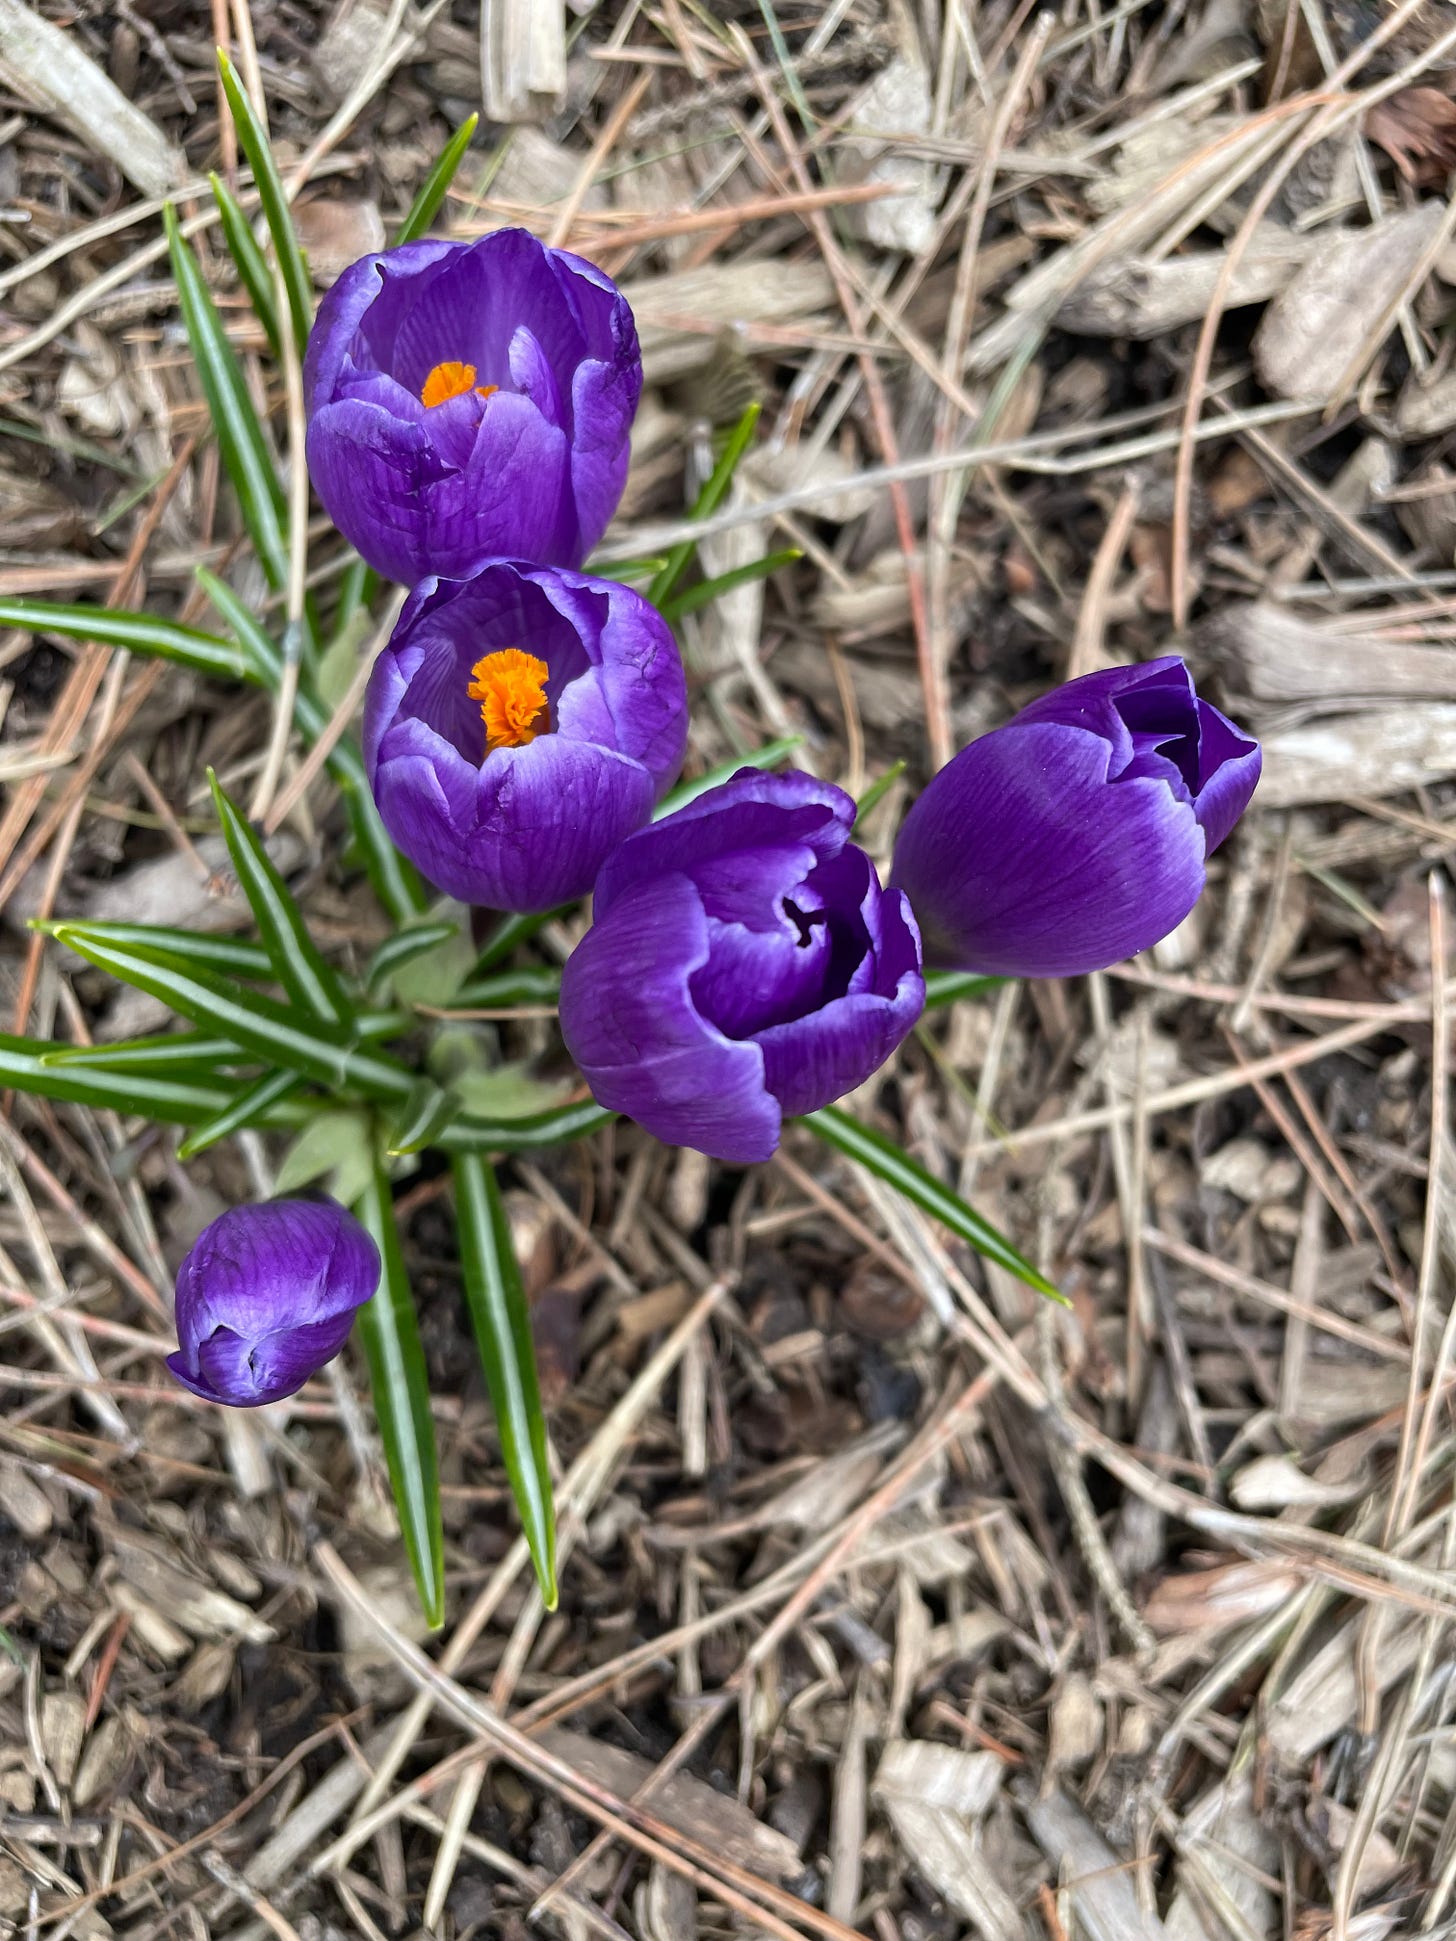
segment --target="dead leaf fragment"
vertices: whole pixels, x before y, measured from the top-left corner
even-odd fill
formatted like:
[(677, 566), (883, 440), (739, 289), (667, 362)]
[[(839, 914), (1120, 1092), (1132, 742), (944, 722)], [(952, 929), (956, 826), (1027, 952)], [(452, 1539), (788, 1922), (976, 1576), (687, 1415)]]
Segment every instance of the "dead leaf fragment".
[[(669, 1825), (737, 1865), (785, 1879), (798, 1872), (801, 1863), (794, 1842), (762, 1822), (739, 1801), (687, 1773), (678, 1772), (655, 1788), (652, 1809)], [(655, 1770), (651, 1762), (635, 1753), (563, 1728), (550, 1728), (541, 1734), (538, 1742), (580, 1774), (624, 1798), (632, 1798)]]
[(1372, 336), (1405, 292), (1441, 227), (1445, 214), (1441, 201), (1429, 200), (1364, 229), (1328, 235), (1265, 314), (1252, 343), (1258, 376), (1267, 388), (1286, 398), (1324, 402), (1334, 394), (1362, 349), (1377, 350)]
[(1260, 785), (1260, 806), (1267, 809), (1317, 802), (1346, 802), (1353, 796), (1392, 797), (1456, 774), (1456, 704), (1435, 703), (1422, 707), (1387, 708), (1337, 717), (1269, 734), (1264, 743), (1264, 767)]
[(987, 1941), (1024, 1931), (1015, 1898), (992, 1872), (983, 1846), (981, 1821), (997, 1798), (1004, 1768), (996, 1755), (917, 1741), (898, 1741), (887, 1745), (874, 1781), (873, 1794), (891, 1824), (901, 1848), (916, 1869)]
[(370, 199), (347, 199), (329, 195), (295, 205), (294, 220), (314, 283), (323, 289), (331, 286), (349, 265), (364, 256), (383, 249), (386, 242), (384, 223), (377, 203)]
[(1371, 106), (1364, 119), (1365, 136), (1384, 148), (1408, 182), (1420, 187), (1440, 187), (1456, 165), (1456, 101), (1435, 87), (1410, 86)]

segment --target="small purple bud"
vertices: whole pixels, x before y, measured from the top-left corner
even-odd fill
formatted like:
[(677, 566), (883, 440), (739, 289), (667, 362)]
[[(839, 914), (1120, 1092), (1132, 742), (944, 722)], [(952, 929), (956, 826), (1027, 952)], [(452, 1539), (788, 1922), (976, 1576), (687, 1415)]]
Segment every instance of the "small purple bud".
[(239, 1407), (261, 1406), (292, 1394), (342, 1349), (352, 1327), (355, 1311), (372, 1297), (380, 1280), (381, 1262), (375, 1242), (352, 1215), (334, 1201), (282, 1200), (230, 1208), (204, 1230), (178, 1271), (175, 1303), (179, 1350), (167, 1358), (169, 1368), (182, 1385), (207, 1400)]
[(981, 973), (1033, 977), (1070, 976), (1103, 969), (1159, 942), (1190, 914), (1205, 885), (1205, 858), (1227, 837), (1252, 797), (1262, 767), (1260, 746), (1196, 693), (1189, 669), (1171, 655), (1139, 666), (1108, 669), (1071, 681), (1035, 701), (1006, 724), (970, 744), (934, 777), (909, 811), (895, 846), (890, 881), (906, 893), (920, 925), (927, 964)]

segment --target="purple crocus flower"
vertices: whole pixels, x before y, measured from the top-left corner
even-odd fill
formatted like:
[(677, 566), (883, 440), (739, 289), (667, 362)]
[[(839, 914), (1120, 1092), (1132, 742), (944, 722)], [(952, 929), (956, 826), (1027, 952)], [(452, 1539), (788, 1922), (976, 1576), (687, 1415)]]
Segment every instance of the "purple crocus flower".
[(895, 846), (890, 880), (908, 895), (924, 936), (928, 964), (1013, 976), (1070, 976), (1104, 968), (1160, 941), (1189, 914), (1205, 885), (1205, 859), (1229, 834), (1253, 794), (1262, 764), (1260, 746), (1197, 694), (1184, 661), (1173, 656), (1080, 677), (1036, 700), (1005, 725), (973, 742), (935, 776), (909, 812)]
[(882, 889), (870, 859), (849, 841), (857, 809), (845, 793), (804, 773), (769, 775), (747, 769), (617, 847), (596, 879), (593, 924), (563, 972), (559, 1015), (565, 1043), (600, 1103), (632, 1117), (662, 1140), (740, 1164), (768, 1158), (778, 1146), (783, 1117), (815, 1110), (862, 1083), (889, 1057), (914, 1024), (925, 1003), (918, 932), (904, 897)]
[(413, 593), (371, 675), (365, 710), (363, 756), (383, 823), (399, 848), (434, 884), (465, 903), (518, 912), (538, 911), (586, 893), (609, 850), (645, 822), (680, 768), (687, 736), (687, 683), (668, 624), (643, 597), (626, 586), (548, 567), (496, 560), (465, 581), (425, 580)]
[(508, 228), (467, 244), (429, 239), (363, 257), (324, 296), (309, 342), (304, 370), (308, 466), (317, 492), (334, 523), (377, 572), (411, 586), (429, 574), (461, 577), (489, 556), (518, 556), (575, 567), (600, 538), (620, 499), (628, 468), (628, 437), (643, 381), (631, 308), (608, 276), (578, 257), (546, 246), (523, 230)]
[(293, 1394), (344, 1347), (357, 1309), (374, 1295), (381, 1273), (380, 1253), (371, 1237), (343, 1207), (332, 1201), (282, 1200), (230, 1208), (203, 1231), (178, 1271), (175, 1303), (179, 1350), (167, 1358), (168, 1367), (182, 1385), (207, 1400), (239, 1407), (261, 1406)]

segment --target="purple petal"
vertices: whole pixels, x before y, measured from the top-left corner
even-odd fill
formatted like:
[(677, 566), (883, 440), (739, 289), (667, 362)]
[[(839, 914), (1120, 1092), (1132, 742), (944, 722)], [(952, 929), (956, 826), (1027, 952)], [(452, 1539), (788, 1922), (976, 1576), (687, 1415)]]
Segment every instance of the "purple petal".
[(1199, 766), (1198, 785), (1193, 808), (1205, 832), (1207, 852), (1212, 853), (1226, 838), (1250, 802), (1261, 773), (1262, 749), (1208, 702), (1198, 700), (1200, 734), (1198, 746)]
[(693, 976), (691, 987), (694, 1002), (700, 1012), (729, 1037), (747, 1037), (772, 1024), (802, 1015), (822, 998), (831, 954), (831, 938), (823, 922), (802, 932), (781, 909), (770, 908), (774, 926), (749, 928), (740, 923), (708, 919), (709, 950), (706, 964)]
[(610, 857), (595, 886), (595, 908), (602, 915), (632, 883), (677, 870), (706, 878), (715, 861), (749, 851), (801, 845), (821, 861), (838, 854), (848, 838), (857, 811), (853, 799), (834, 786), (797, 771), (773, 775), (746, 768), (656, 824), (639, 832)]
[(852, 845), (840, 859), (815, 873), (817, 878), (839, 879), (824, 886), (859, 899), (854, 931), (869, 942), (852, 978), (850, 991), (796, 1017), (757, 1032), (756, 1041), (764, 1051), (766, 1081), (787, 1117), (819, 1109), (865, 1082), (895, 1051), (923, 1012), (925, 997), (918, 931), (907, 899), (897, 891), (883, 891), (868, 857)]
[(457, 752), (418, 719), (398, 721), (383, 738), (373, 786), (381, 816), (395, 843), (435, 885), (456, 899), (482, 907), (525, 912), (543, 910), (586, 893), (607, 853), (652, 813), (654, 780), (644, 766), (611, 750), (551, 733), (523, 747), (495, 750), (473, 774)]
[(659, 1138), (739, 1165), (768, 1158), (777, 1146), (781, 1125), (779, 1105), (764, 1087), (764, 1056), (754, 1043), (732, 1041), (702, 1019), (690, 996), (690, 979), (708, 958), (707, 921), (698, 895), (685, 876), (670, 874), (625, 890), (607, 920), (598, 919), (565, 965), (559, 1018), (566, 1045), (599, 1102), (634, 1119)]
[(1161, 940), (1189, 913), (1204, 885), (1205, 838), (1191, 807), (1161, 781), (1150, 778), (1109, 781), (1110, 748), (1106, 740), (1084, 728), (1018, 720), (972, 743), (934, 778), (909, 812), (896, 846), (891, 882), (906, 892), (924, 937), (926, 961), (984, 973), (1064, 977), (1106, 967)]

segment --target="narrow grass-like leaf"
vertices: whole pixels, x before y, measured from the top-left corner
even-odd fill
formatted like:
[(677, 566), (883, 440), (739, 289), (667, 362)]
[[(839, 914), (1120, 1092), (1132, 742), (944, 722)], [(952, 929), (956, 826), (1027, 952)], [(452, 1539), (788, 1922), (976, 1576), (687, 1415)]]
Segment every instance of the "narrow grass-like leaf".
[(348, 1045), (342, 1032), (316, 1018), (308, 1018), (250, 988), (194, 967), (175, 963), (164, 954), (136, 944), (122, 950), (96, 937), (83, 925), (60, 924), (54, 931), (57, 939), (97, 967), (150, 994), (206, 1030), (230, 1037), (240, 1050), (269, 1065), (279, 1065), (330, 1088), (403, 1103), (413, 1082), (409, 1070), (387, 1055)]
[(589, 1098), (528, 1117), (491, 1121), (463, 1116), (444, 1129), (435, 1142), (441, 1149), (451, 1152), (511, 1153), (543, 1150), (590, 1135), (611, 1123), (616, 1115)]
[(346, 566), (340, 578), (331, 642), (358, 625), (360, 616), (366, 614), (372, 599), (372, 589), (377, 589), (378, 581), (364, 561), (356, 556)]
[(1037, 1292), (1065, 1306), (1066, 1298), (989, 1222), (897, 1145), (866, 1127), (836, 1107), (828, 1106), (804, 1116), (802, 1122), (829, 1144), (857, 1162), (960, 1237), (977, 1252), (1011, 1272)]
[(544, 1415), (541, 1403), (528, 1307), (508, 1220), (492, 1166), (479, 1154), (461, 1153), (453, 1157), (457, 1227), (465, 1294), (495, 1416), (506, 1471), (547, 1610), (556, 1608), (555, 1521)]
[(548, 924), (570, 914), (575, 905), (564, 904), (546, 912), (506, 915), (484, 945), (475, 963), (472, 976), (477, 977), (494, 967)]
[(232, 863), (278, 977), (299, 1010), (337, 1028), (349, 1025), (351, 1008), (338, 976), (324, 958), (309, 931), (301, 911), (256, 831), (219, 783), (214, 770), (207, 769), (208, 780)]
[(286, 1070), (275, 1070), (264, 1074), (249, 1085), (222, 1111), (198, 1127), (178, 1145), (177, 1158), (186, 1161), (238, 1130), (264, 1119), (299, 1083), (296, 1073)]
[(355, 1210), (381, 1252), (382, 1276), (379, 1290), (361, 1310), (358, 1324), (368, 1363), (375, 1409), (403, 1537), (425, 1615), (433, 1628), (443, 1624), (445, 1587), (442, 1517), (435, 1438), (423, 1350), (403, 1260), (387, 1176), (376, 1162)]
[[(729, 489), (738, 465), (751, 442), (761, 409), (756, 402), (749, 405), (727, 439), (722, 452), (711, 474), (700, 490), (692, 511), (693, 519), (706, 519), (716, 510)], [(660, 608), (672, 593), (695, 554), (697, 541), (689, 539), (671, 549), (664, 566), (651, 583), (647, 597)]]
[(452, 1010), (508, 1008), (527, 1005), (555, 1005), (559, 997), (562, 970), (555, 966), (539, 965), (497, 972), (461, 987), (450, 1006)]
[(905, 759), (896, 760), (886, 772), (867, 787), (858, 801), (855, 827), (856, 831), (905, 770), (907, 765)]
[[(138, 945), (165, 952), (169, 957), (222, 975), (253, 981), (272, 982), (276, 975), (267, 949), (249, 940), (170, 927), (121, 922), (87, 922), (88, 934), (121, 948)], [(52, 935), (56, 926), (52, 922), (48, 931)]]
[(243, 148), (251, 167), (287, 300), (295, 341), (301, 355), (306, 346), (313, 315), (312, 287), (266, 130), (224, 50), (219, 49), (217, 58), (223, 88)]
[(461, 1113), (461, 1101), (453, 1092), (443, 1089), (428, 1078), (420, 1078), (406, 1100), (386, 1141), (387, 1153), (392, 1157), (413, 1154), (436, 1142), (439, 1136)]
[(938, 1008), (963, 998), (978, 996), (1002, 986), (1010, 980), (1004, 976), (975, 974), (955, 971), (930, 970), (925, 973), (926, 997), (926, 1009)]
[(20, 598), (0, 598), (0, 626), (84, 640), (172, 661), (208, 677), (255, 682), (260, 678), (234, 642), (150, 614)]
[(696, 584), (664, 601), (661, 609), (664, 617), (674, 623), (684, 616), (718, 599), (736, 587), (762, 579), (804, 557), (801, 548), (788, 548), (774, 552)]
[(54, 1055), (69, 1048), (62, 1042), (0, 1034), (0, 1091), (14, 1089), (44, 1097), (177, 1124), (192, 1125), (205, 1122), (227, 1107), (242, 1084), (219, 1079), (213, 1081), (86, 1067), (80, 1069), (50, 1062)]
[(457, 935), (459, 927), (455, 922), (441, 920), (410, 924), (396, 931), (379, 946), (371, 957), (365, 976), (366, 989), (375, 990), (397, 971), (418, 957), (436, 948)]
[(222, 458), (235, 489), (247, 528), (270, 586), (280, 591), (286, 583), (288, 567), (284, 499), (269, 447), (239, 366), (193, 250), (182, 235), (175, 211), (169, 203), (163, 212), (180, 307)]
[(729, 780), (743, 768), (766, 770), (776, 767), (802, 743), (802, 737), (793, 736), (774, 740), (741, 756), (717, 765), (696, 778), (679, 782), (660, 802), (654, 812), (654, 820), (660, 820)]
[(479, 115), (473, 112), (453, 134), (425, 179), (401, 225), (395, 239), (396, 245), (418, 240), (426, 234), (443, 202), (478, 125)]
[(283, 665), (282, 651), (259, 617), (233, 587), (202, 565), (195, 569), (195, 579), (200, 589), (232, 630), (249, 669), (248, 678), (275, 691), (281, 682)]
[(238, 1048), (229, 1038), (189, 1030), (85, 1046), (67, 1046), (45, 1057), (46, 1064), (77, 1069), (97, 1069), (140, 1072), (208, 1075), (216, 1066), (240, 1063)]
[(221, 229), (241, 281), (275, 354), (282, 348), (272, 278), (266, 260), (240, 203), (216, 172), (209, 174), (209, 182), (219, 210)]

